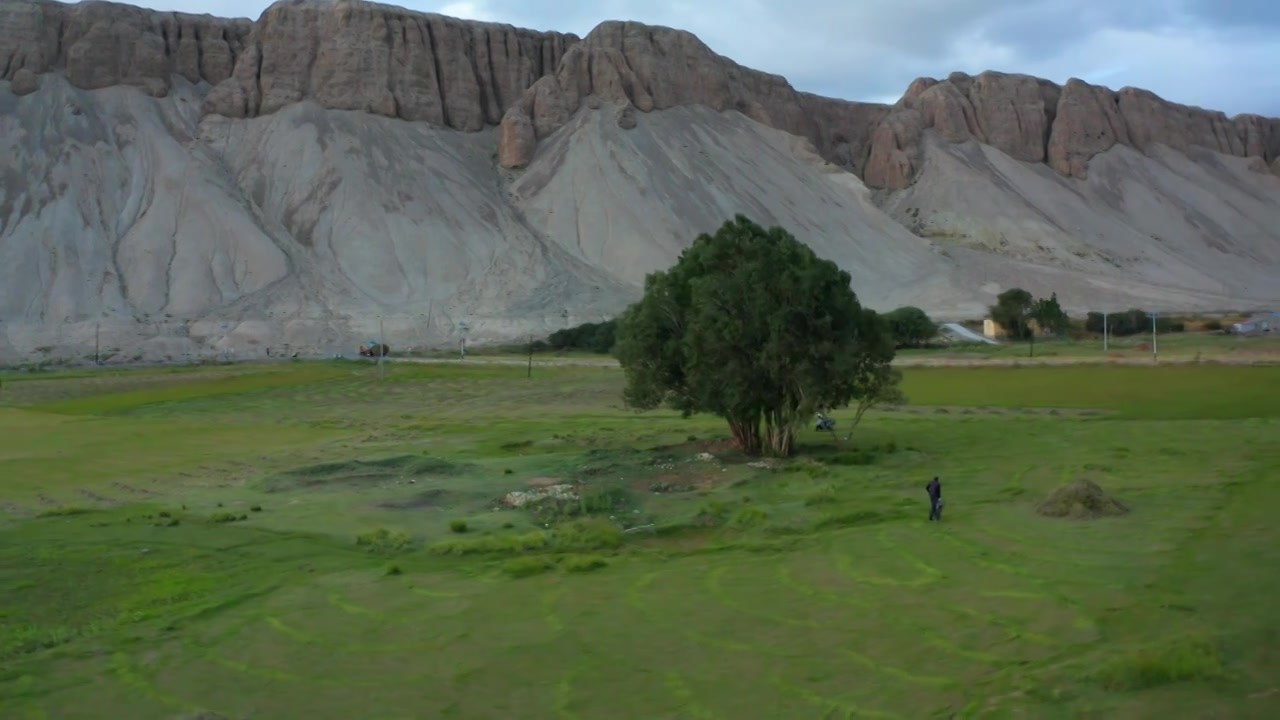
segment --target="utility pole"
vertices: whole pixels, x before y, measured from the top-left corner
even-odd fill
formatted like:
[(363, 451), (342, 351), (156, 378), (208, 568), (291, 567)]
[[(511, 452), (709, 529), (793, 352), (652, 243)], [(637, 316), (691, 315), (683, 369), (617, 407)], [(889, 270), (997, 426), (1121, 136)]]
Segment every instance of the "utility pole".
[(528, 356), (527, 377), (531, 378), (533, 351), (533, 337), (531, 334), (528, 338)]
[(1104, 335), (1104, 353), (1107, 353), (1109, 348), (1108, 345), (1108, 317), (1106, 312), (1104, 311), (1103, 315), (1104, 327), (1103, 325)]
[(383, 315), (378, 315), (379, 325), (379, 342), (380, 346), (378, 350), (378, 362), (380, 381), (385, 379), (385, 373), (384, 358), (387, 348), (385, 342)]
[(95, 321), (95, 365), (101, 365), (100, 356), (100, 321)]
[(1158, 363), (1157, 325), (1156, 319), (1157, 315), (1156, 311), (1151, 313), (1152, 325), (1152, 340), (1153, 362)]

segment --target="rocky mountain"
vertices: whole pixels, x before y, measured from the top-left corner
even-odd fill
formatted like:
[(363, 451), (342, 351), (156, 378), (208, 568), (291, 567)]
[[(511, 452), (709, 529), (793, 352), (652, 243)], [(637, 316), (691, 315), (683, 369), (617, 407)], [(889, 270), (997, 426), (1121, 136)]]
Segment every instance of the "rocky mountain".
[(645, 273), (670, 265), (692, 238), (738, 212), (787, 228), (848, 271), (863, 302), (883, 310), (909, 302), (948, 319), (977, 316), (1001, 289), (1016, 285), (1059, 296), (1073, 311), (1141, 306), (1174, 311), (1245, 309), (1280, 297), (1280, 120), (1177, 106), (1148, 92), (996, 73), (916, 80), (893, 107), (798, 93), (784, 78), (739, 66), (683, 31), (623, 22), (605, 22), (585, 37), (465, 21), (354, 0), (283, 0), (252, 21), (156, 12), (114, 3), (5, 0), (0, 15), (0, 358), (86, 354), (97, 344), (122, 357), (175, 357), (221, 349), (251, 355), (284, 345), (309, 352), (347, 351), (383, 326), (387, 341), (398, 347), (513, 338), (612, 315), (638, 296)]

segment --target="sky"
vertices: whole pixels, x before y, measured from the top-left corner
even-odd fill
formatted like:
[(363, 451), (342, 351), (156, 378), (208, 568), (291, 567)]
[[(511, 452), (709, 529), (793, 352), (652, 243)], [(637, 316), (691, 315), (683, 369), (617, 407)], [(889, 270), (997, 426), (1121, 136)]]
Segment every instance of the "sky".
[[(1026, 73), (1062, 83), (1072, 77), (1118, 89), (1127, 85), (1148, 89), (1171, 101), (1223, 111), (1229, 115), (1250, 112), (1280, 117), (1280, 0), (404, 0), (392, 3), (416, 10), (584, 35), (604, 20), (630, 20), (690, 30), (714, 50), (746, 66), (783, 75), (799, 90), (852, 100), (894, 103), (913, 79), (923, 76), (943, 78), (955, 70), (976, 74), (985, 70)], [(135, 4), (161, 9), (257, 19), (270, 0), (133, 0)]]

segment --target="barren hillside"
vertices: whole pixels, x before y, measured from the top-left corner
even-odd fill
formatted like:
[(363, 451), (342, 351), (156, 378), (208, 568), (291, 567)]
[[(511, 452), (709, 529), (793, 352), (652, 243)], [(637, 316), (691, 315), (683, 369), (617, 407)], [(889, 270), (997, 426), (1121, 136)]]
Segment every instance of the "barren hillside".
[(949, 319), (976, 315), (1001, 290), (1015, 284), (1058, 295), (1071, 310), (1139, 305), (1169, 310), (1226, 309), (1269, 303), (1280, 293), (1280, 121), (1176, 106), (1147, 93), (993, 73), (915, 81), (895, 107), (822, 98), (797, 92), (782, 78), (738, 66), (685, 32), (630, 23), (604, 23), (585, 38), (464, 21), (363, 2), (287, 0), (251, 22), (153, 12), (123, 5), (16, 0), (0, 4), (0, 360), (92, 352), (95, 343), (150, 358), (232, 350), (245, 357), (286, 345), (309, 352), (347, 351), (383, 326), (394, 347), (453, 344), (464, 321), (475, 340), (508, 339), (614, 314), (637, 296), (645, 273), (668, 266), (693, 237), (738, 212), (785, 227), (850, 272), (863, 302), (882, 310), (910, 302)]

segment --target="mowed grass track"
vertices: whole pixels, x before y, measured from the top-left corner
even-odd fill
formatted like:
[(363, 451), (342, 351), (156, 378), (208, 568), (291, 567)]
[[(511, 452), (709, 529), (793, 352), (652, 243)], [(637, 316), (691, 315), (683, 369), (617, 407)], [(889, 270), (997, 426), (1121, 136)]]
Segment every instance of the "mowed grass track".
[[(871, 414), (843, 452), (826, 436), (805, 434), (803, 457), (778, 470), (755, 467), (724, 449), (719, 421), (623, 410), (617, 369), (480, 367), (392, 365), (382, 383), (371, 365), (328, 363), (4, 381), (0, 422), (0, 718), (170, 718), (199, 709), (255, 718), (570, 718), (1275, 717), (1280, 708), (1279, 531), (1280, 368), (1209, 366), (1138, 368), (909, 369), (905, 385), (913, 405), (902, 412)], [(522, 510), (493, 510), (495, 498), (541, 477), (628, 489), (663, 533), (636, 533), (621, 548), (529, 553), (554, 567), (524, 578), (509, 553), (440, 557), (430, 545), (537, 532), (541, 522)], [(1043, 495), (1075, 478), (1092, 478), (1132, 509), (1128, 516), (1098, 521), (1052, 520), (1033, 512)], [(366, 552), (354, 539), (380, 526), (413, 538), (415, 547), (393, 555)], [(944, 524), (925, 523), (924, 482), (941, 474), (948, 503)], [(729, 509), (731, 521), (711, 529), (692, 528), (712, 505)], [(607, 563), (590, 573), (567, 570), (585, 554)], [(688, 484), (688, 492), (652, 494), (653, 482)], [(468, 533), (450, 533), (450, 520), (466, 520)], [(212, 522), (218, 512), (246, 519)]]

